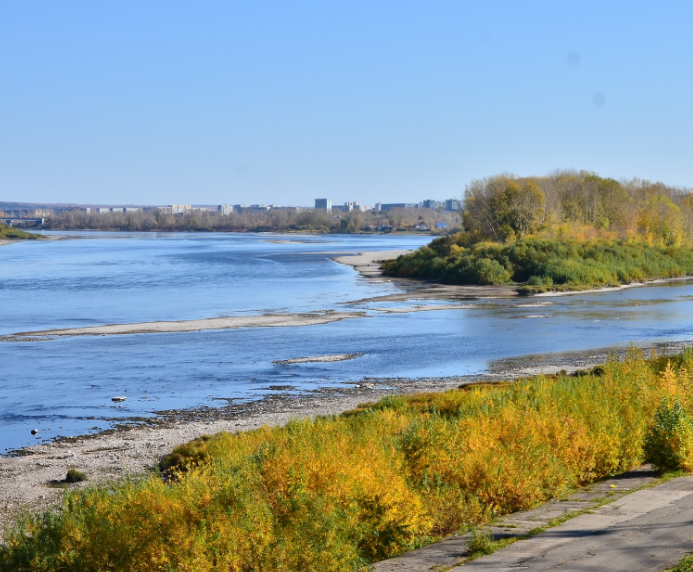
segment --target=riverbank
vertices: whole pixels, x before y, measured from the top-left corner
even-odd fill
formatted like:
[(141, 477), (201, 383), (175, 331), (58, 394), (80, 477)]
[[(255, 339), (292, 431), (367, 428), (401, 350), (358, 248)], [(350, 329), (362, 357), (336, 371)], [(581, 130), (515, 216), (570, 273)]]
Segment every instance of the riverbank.
[(71, 569), (78, 561), (85, 570), (100, 562), (117, 560), (130, 569), (157, 556), (179, 568), (249, 567), (268, 570), (301, 569), (353, 570), (476, 525), (483, 525), (501, 516), (532, 507), (638, 465), (645, 451), (654, 463), (661, 457), (650, 455), (652, 414), (664, 395), (675, 396), (687, 410), (693, 407), (684, 382), (693, 357), (690, 351), (673, 358), (673, 366), (660, 359), (647, 361), (632, 351), (623, 363), (612, 362), (583, 376), (536, 377), (517, 384), (483, 384), (463, 390), (386, 399), (359, 407), (348, 415), (292, 424), (282, 428), (241, 434), (219, 434), (178, 447), (161, 463), (174, 482), (169, 487), (157, 477), (138, 482), (108, 483), (81, 496), (68, 496), (64, 511), (53, 519), (35, 519), (13, 533), (9, 550), (0, 551), (8, 570), (20, 563), (28, 570), (39, 560), (52, 563), (47, 569)]
[[(229, 399), (226, 406), (180, 410), (162, 411), (155, 417), (129, 421), (97, 434), (63, 438), (18, 450), (12, 456), (0, 457), (0, 530), (23, 511), (35, 512), (56, 505), (63, 496), (60, 481), (64, 479), (69, 468), (74, 467), (88, 476), (89, 481), (71, 487), (89, 486), (89, 482), (110, 480), (146, 472), (175, 447), (204, 435), (225, 431), (234, 432), (251, 430), (259, 427), (283, 425), (293, 419), (337, 414), (357, 408), (360, 403), (375, 401), (387, 395), (443, 391), (478, 381), (494, 381), (567, 371), (586, 370), (605, 362), (611, 354), (624, 357), (626, 350), (603, 349), (596, 351), (570, 354), (527, 356), (492, 363), (484, 375), (410, 379), (366, 378), (334, 388), (324, 388), (298, 393), (290, 386), (269, 386), (272, 394), (262, 399), (251, 401)], [(654, 346), (657, 351), (664, 354), (679, 352), (686, 345), (680, 342)]]
[(385, 275), (381, 267), (383, 262), (393, 260), (401, 255), (413, 252), (412, 250), (393, 250), (389, 251), (361, 252), (352, 256), (339, 256), (331, 259), (335, 261), (352, 267), (364, 277), (377, 282), (392, 282), (406, 289), (404, 293), (392, 294), (360, 300), (357, 303), (388, 301), (405, 301), (413, 299), (427, 299), (450, 300), (470, 299), (492, 297), (515, 297), (519, 295), (518, 288), (512, 285), (492, 286), (478, 286), (474, 285), (466, 286), (440, 284), (418, 279), (393, 277)]
[(31, 234), (31, 237), (15, 238), (4, 238), (0, 234), (0, 246), (6, 246), (12, 244), (17, 244), (25, 242), (34, 240), (47, 241), (54, 241), (74, 238), (76, 237), (72, 237), (63, 235), (49, 235), (51, 236), (40, 235), (33, 233), (22, 233), (25, 234)]

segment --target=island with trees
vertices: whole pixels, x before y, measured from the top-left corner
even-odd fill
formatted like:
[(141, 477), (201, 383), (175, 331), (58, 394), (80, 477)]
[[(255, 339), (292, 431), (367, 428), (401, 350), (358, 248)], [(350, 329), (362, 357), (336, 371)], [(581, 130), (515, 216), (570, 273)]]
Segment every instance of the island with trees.
[(28, 232), (6, 225), (0, 223), (0, 244), (12, 241), (21, 240), (32, 240), (41, 238), (41, 236), (34, 233)]
[(464, 230), (436, 240), (414, 252), (385, 263), (384, 270), (388, 275), (425, 279), (452, 284), (494, 285), (516, 283), (524, 294), (615, 286), (647, 280), (677, 278), (693, 274), (693, 194), (685, 189), (635, 179), (627, 182), (602, 177), (590, 172), (560, 171), (544, 177), (519, 177), (500, 175), (472, 182), (466, 190), (463, 220)]

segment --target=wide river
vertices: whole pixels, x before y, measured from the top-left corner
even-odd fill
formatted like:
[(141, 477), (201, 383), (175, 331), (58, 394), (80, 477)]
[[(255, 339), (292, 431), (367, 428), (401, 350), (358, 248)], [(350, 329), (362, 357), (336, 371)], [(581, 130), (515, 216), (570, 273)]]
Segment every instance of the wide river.
[[(118, 419), (156, 415), (157, 411), (226, 404), (228, 399), (260, 398), (271, 385), (290, 385), (302, 391), (373, 377), (429, 377), (481, 373), (494, 361), (511, 357), (689, 340), (693, 331), (693, 284), (683, 283), (553, 298), (470, 300), (470, 308), (390, 314), (381, 309), (408, 309), (423, 302), (355, 303), (366, 298), (403, 291), (394, 283), (369, 281), (350, 268), (329, 259), (343, 253), (415, 248), (431, 240), (421, 236), (310, 236), (259, 234), (162, 234), (71, 232), (74, 240), (27, 242), (0, 247), (0, 335), (47, 329), (162, 320), (179, 320), (281, 312), (366, 310), (366, 316), (323, 325), (128, 335), (63, 337), (44, 341), (0, 342), (0, 454), (53, 437), (77, 435), (106, 429)], [(274, 360), (344, 353), (363, 353), (362, 357), (342, 362), (275, 365)], [(117, 394), (129, 397), (121, 408), (110, 400)]]

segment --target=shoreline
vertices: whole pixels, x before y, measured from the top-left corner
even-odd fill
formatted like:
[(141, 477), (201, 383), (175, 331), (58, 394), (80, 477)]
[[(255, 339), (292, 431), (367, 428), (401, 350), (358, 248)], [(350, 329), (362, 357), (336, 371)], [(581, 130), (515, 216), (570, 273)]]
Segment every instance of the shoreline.
[(354, 256), (340, 256), (331, 259), (336, 262), (351, 266), (364, 277), (375, 281), (396, 283), (409, 291), (403, 293), (386, 295), (360, 300), (356, 303), (395, 301), (403, 301), (418, 299), (462, 300), (466, 299), (523, 297), (527, 298), (542, 297), (559, 297), (580, 294), (610, 292), (645, 286), (667, 284), (693, 280), (693, 276), (654, 279), (615, 286), (608, 286), (581, 290), (551, 291), (525, 295), (520, 295), (519, 291), (520, 285), (450, 285), (414, 278), (389, 277), (383, 273), (379, 266), (381, 262), (392, 260), (403, 254), (414, 252), (410, 250), (392, 250), (394, 251), (361, 252)]
[(65, 235), (52, 235), (48, 236), (35, 233), (31, 233), (36, 235), (36, 238), (7, 239), (6, 238), (0, 239), (0, 246), (6, 246), (11, 244), (24, 243), (33, 243), (43, 241), (53, 241), (73, 239), (78, 237), (72, 237)]
[[(63, 479), (68, 469), (74, 467), (88, 475), (90, 480), (70, 487), (80, 488), (126, 476), (144, 475), (175, 447), (204, 435), (221, 431), (240, 432), (267, 426), (283, 425), (293, 419), (310, 418), (321, 415), (335, 415), (356, 408), (360, 403), (376, 401), (386, 395), (444, 391), (480, 381), (515, 380), (535, 375), (588, 369), (602, 364), (612, 355), (623, 357), (628, 349), (603, 348), (594, 351), (526, 356), (492, 362), (486, 371), (472, 375), (437, 378), (363, 378), (356, 382), (346, 382), (339, 387), (314, 389), (296, 393), (291, 386), (269, 386), (273, 393), (259, 399), (248, 401), (228, 399), (228, 405), (217, 407), (202, 406), (194, 409), (159, 411), (156, 417), (122, 423), (99, 433), (68, 437), (59, 437), (48, 442), (25, 447), (0, 458), (0, 531), (22, 512), (44, 510), (60, 503), (63, 489), (55, 484)], [(686, 346), (685, 341), (652, 345), (662, 353), (674, 353)]]
[(414, 278), (391, 277), (384, 275), (380, 267), (383, 261), (392, 260), (403, 254), (414, 252), (411, 250), (393, 250), (389, 251), (360, 252), (355, 255), (339, 256), (331, 258), (335, 262), (351, 266), (364, 277), (375, 282), (393, 282), (407, 290), (403, 293), (380, 296), (359, 300), (353, 303), (377, 302), (384, 301), (405, 301), (413, 299), (459, 300), (483, 298), (509, 298), (519, 296), (518, 287), (511, 285), (489, 286), (467, 285), (451, 285), (436, 283)]

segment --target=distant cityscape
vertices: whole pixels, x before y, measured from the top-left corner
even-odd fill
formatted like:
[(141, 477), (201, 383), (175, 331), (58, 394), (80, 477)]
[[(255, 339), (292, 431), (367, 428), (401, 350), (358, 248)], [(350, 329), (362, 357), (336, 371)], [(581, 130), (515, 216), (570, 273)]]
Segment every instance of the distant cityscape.
[(223, 216), (236, 213), (270, 211), (280, 209), (298, 212), (305, 210), (315, 210), (338, 214), (345, 213), (374, 211), (379, 212), (387, 212), (396, 209), (429, 209), (448, 212), (459, 212), (462, 207), (462, 201), (457, 199), (437, 200), (428, 199), (417, 203), (377, 203), (373, 206), (364, 205), (355, 201), (347, 201), (342, 204), (334, 204), (331, 198), (316, 198), (313, 207), (285, 206), (274, 204), (233, 204), (209, 205), (171, 204), (163, 206), (117, 206), (66, 204), (44, 204), (0, 202), (0, 218), (10, 225), (13, 220), (32, 219), (44, 219), (70, 212), (89, 214), (129, 213), (144, 212), (158, 212), (162, 214), (179, 215), (195, 211), (215, 212)]
[(315, 199), (314, 209), (319, 210), (323, 210), (327, 212), (366, 212), (372, 210), (380, 212), (386, 212), (394, 209), (425, 208), (450, 212), (460, 211), (462, 202), (456, 199), (449, 199), (442, 201), (429, 199), (416, 203), (376, 203), (374, 207), (363, 205), (358, 202), (346, 202), (342, 205), (335, 205), (330, 198)]

